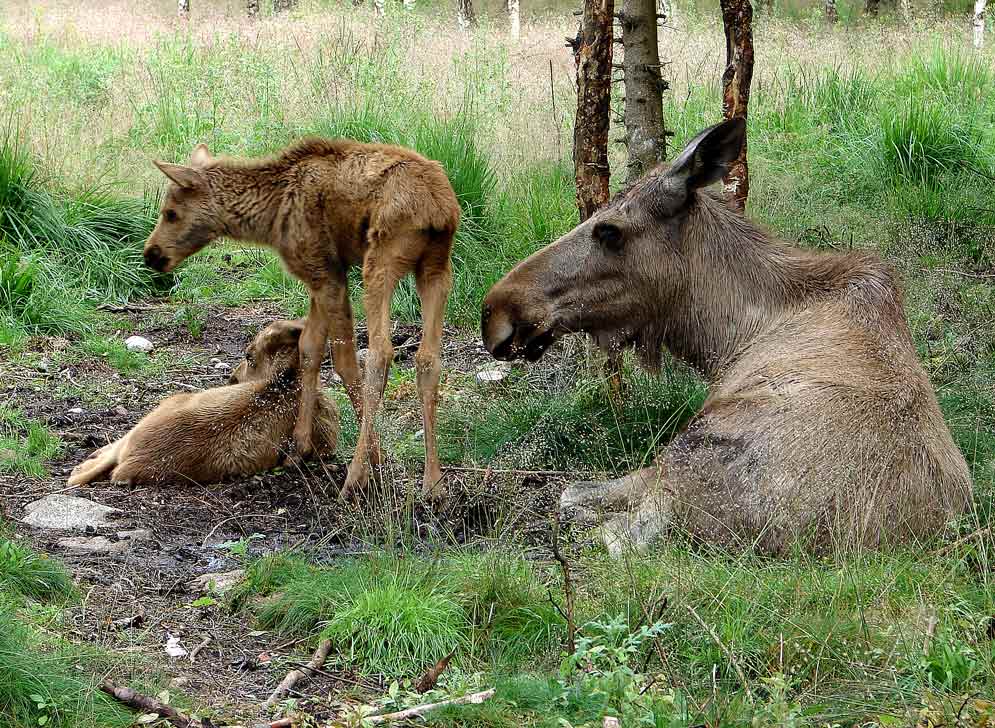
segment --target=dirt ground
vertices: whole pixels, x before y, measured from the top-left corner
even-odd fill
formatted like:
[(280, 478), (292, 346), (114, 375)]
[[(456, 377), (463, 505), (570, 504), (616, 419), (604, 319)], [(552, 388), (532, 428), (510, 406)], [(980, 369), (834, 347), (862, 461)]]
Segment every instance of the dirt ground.
[[(323, 561), (396, 543), (406, 537), (390, 524), (409, 523), (410, 545), (425, 550), (456, 544), (486, 544), (511, 538), (538, 546), (548, 546), (550, 517), (565, 479), (536, 474), (447, 469), (449, 502), (435, 511), (406, 495), (417, 490), (419, 474), (391, 464), (389, 451), (382, 485), (372, 488), (357, 505), (342, 505), (335, 499), (347, 471), (342, 462), (317, 462), (296, 470), (279, 470), (216, 486), (130, 487), (102, 483), (73, 489), (66, 487), (66, 475), (94, 449), (122, 435), (167, 394), (193, 387), (204, 388), (224, 384), (229, 373), (215, 368), (218, 359), (234, 368), (253, 333), (278, 315), (265, 309), (211, 311), (197, 339), (171, 321), (165, 306), (126, 312), (134, 331), (155, 342), (154, 360), (171, 362), (155, 375), (128, 377), (92, 360), (33, 371), (4, 371), (3, 398), (61, 436), (66, 448), (43, 480), (0, 475), (0, 502), (4, 516), (40, 550), (61, 558), (75, 577), (83, 598), (67, 612), (68, 638), (141, 655), (195, 705), (217, 709), (221, 724), (259, 718), (259, 706), (295, 662), (307, 662), (306, 648), (257, 629), (240, 614), (230, 615), (219, 604), (201, 609), (190, 604), (202, 594), (189, 583), (199, 575), (242, 568), (245, 556), (233, 554), (231, 544), (243, 540), (250, 556), (297, 547)], [(114, 540), (123, 529), (147, 529), (152, 536), (117, 554), (79, 554), (67, 552), (57, 541), (70, 533), (35, 529), (20, 522), (26, 504), (55, 492), (81, 496), (123, 511), (120, 523), (98, 532)], [(298, 697), (319, 715), (337, 713), (342, 699), (381, 694), (383, 686), (331, 662), (317, 678), (302, 684)], [(490, 360), (477, 343), (447, 332), (443, 356), (446, 369), (472, 372)], [(398, 362), (410, 366), (419, 333), (417, 327), (398, 326), (394, 337)], [(163, 648), (172, 636), (188, 651), (210, 637), (195, 661), (168, 658)], [(35, 342), (34, 350), (44, 358), (67, 343), (49, 339)], [(135, 675), (117, 674), (110, 677), (124, 684)], [(334, 381), (326, 365), (323, 382)], [(359, 331), (359, 347), (365, 345), (365, 331)]]

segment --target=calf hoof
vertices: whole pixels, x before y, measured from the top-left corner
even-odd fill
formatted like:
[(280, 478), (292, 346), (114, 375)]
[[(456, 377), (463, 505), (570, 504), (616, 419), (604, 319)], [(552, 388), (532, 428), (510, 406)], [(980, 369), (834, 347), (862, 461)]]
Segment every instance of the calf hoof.
[(422, 498), (432, 504), (439, 505), (443, 504), (447, 498), (447, 490), (444, 479), (441, 472), (430, 474), (426, 474), (422, 483)]
[(345, 483), (338, 497), (339, 501), (343, 503), (350, 502), (354, 503), (358, 500), (358, 496), (361, 491), (365, 490), (369, 480), (369, 471), (365, 469), (361, 472), (356, 472), (351, 468)]

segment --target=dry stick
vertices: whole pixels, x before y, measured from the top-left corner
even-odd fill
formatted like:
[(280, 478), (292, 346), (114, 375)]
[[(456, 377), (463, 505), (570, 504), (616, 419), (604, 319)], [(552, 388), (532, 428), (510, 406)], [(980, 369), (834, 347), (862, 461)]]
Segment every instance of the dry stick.
[(954, 550), (959, 546), (971, 540), (985, 536), (991, 533), (993, 526), (988, 526), (988, 527), (975, 531), (938, 550), (936, 553), (942, 556), (947, 554)]
[(554, 558), (559, 562), (563, 576), (567, 630), (567, 648), (568, 654), (572, 655), (576, 652), (574, 610), (575, 593), (571, 575), (570, 564), (560, 551), (559, 542), (559, 520), (558, 514), (553, 516), (552, 539), (552, 550)]
[[(489, 467), (485, 468), (462, 466), (443, 466), (443, 470), (458, 472), (494, 474), (529, 475), (569, 476), (576, 477), (578, 471), (548, 470), (502, 469)], [(590, 474), (593, 476), (603, 475), (599, 472)]]
[(487, 690), (467, 695), (457, 698), (414, 707), (393, 713), (363, 717), (363, 723), (377, 723), (403, 720), (415, 717), (419, 717), (437, 708), (450, 705), (479, 704), (490, 698), (494, 695), (495, 690), (492, 688)]
[(284, 679), (268, 699), (263, 704), (263, 708), (269, 709), (285, 696), (296, 685), (299, 680), (308, 676), (309, 671), (313, 671), (321, 668), (330, 653), (332, 644), (330, 639), (325, 639), (319, 645), (312, 658), (305, 668), (292, 670)]
[(189, 655), (189, 660), (193, 663), (198, 654), (211, 642), (212, 638), (209, 634), (197, 645), (192, 649)]
[(193, 720), (184, 714), (152, 697), (137, 692), (129, 688), (116, 686), (106, 680), (100, 686), (100, 690), (109, 695), (133, 710), (148, 714), (153, 713), (177, 728), (190, 728), (197, 725)]
[(751, 704), (754, 703), (754, 698), (750, 687), (740, 666), (732, 653), (720, 639), (712, 627), (705, 622), (691, 605), (685, 605), (688, 611), (701, 626), (708, 632), (712, 639), (730, 662), (737, 674)]

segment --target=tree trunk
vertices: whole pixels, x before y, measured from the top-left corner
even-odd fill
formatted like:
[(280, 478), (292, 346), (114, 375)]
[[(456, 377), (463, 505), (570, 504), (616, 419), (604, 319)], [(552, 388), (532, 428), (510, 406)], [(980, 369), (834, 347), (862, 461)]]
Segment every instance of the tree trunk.
[(375, 10), (378, 16), (386, 16), (386, 0), (374, 0), (374, 4)]
[(247, 0), (247, 13), (249, 17), (257, 17), (260, 11), (259, 0)]
[(900, 16), (903, 22), (907, 24), (911, 23), (913, 14), (912, 9), (911, 0), (897, 0), (897, 5)]
[(773, 0), (759, 0), (759, 9), (763, 15), (772, 15), (774, 5)]
[(516, 40), (520, 38), (520, 0), (507, 0), (507, 9), (509, 17), (511, 37)]
[(973, 44), (976, 49), (981, 49), (984, 44), (985, 18), (987, 0), (976, 0), (974, 7), (973, 30)]
[(405, 10), (413, 10), (415, 6), (415, 0), (403, 0), (403, 6)]
[(476, 19), (474, 10), (472, 0), (457, 0), (457, 22), (459, 27), (464, 31), (476, 25)]
[(580, 219), (584, 221), (608, 201), (610, 172), (607, 149), (610, 118), (611, 74), (613, 43), (614, 0), (585, 0), (582, 22), (574, 48), (577, 71), (577, 110), (574, 132), (574, 159), (577, 201)]
[(825, 16), (827, 21), (831, 24), (836, 24), (838, 20), (837, 0), (825, 0)]
[(628, 152), (627, 183), (632, 183), (666, 157), (666, 139), (662, 113), (662, 91), (668, 86), (662, 78), (659, 58), (655, 0), (625, 0), (621, 14), (625, 98), (624, 119)]
[(865, 0), (864, 11), (864, 15), (869, 15), (874, 17), (878, 16), (879, 12), (880, 0)]
[(178, 0), (178, 14), (182, 17), (188, 17), (190, 10), (190, 0)]
[(297, 5), (297, 0), (273, 0), (273, 10), (277, 13), (293, 9)]
[[(722, 76), (723, 90), (723, 115), (725, 119), (740, 117), (746, 120), (753, 71), (754, 53), (752, 27), (752, 8), (750, 0), (721, 0), (721, 4), (726, 42), (726, 66)], [(727, 196), (740, 209), (745, 208), (749, 187), (746, 137), (738, 156), (723, 179), (724, 190)]]

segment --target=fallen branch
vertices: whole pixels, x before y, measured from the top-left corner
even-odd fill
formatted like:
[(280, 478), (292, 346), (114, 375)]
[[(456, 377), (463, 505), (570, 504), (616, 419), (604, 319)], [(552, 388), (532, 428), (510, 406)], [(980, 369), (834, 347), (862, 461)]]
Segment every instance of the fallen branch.
[[(505, 474), (531, 476), (564, 476), (577, 477), (577, 471), (547, 470), (504, 469), (488, 467), (484, 468), (465, 466), (443, 466), (442, 469), (446, 471), (491, 474)], [(600, 475), (600, 473), (593, 473), (592, 476)]]
[(420, 717), (433, 710), (444, 706), (470, 704), (480, 704), (494, 695), (494, 688), (453, 699), (417, 706), (393, 713), (368, 716), (364, 717), (363, 722), (377, 723), (403, 720), (415, 717)]
[(255, 724), (252, 728), (292, 728), (294, 719), (287, 717), (289, 718), (284, 718), (267, 723)]
[(208, 635), (197, 645), (192, 649), (189, 655), (189, 658), (192, 663), (194, 662), (198, 654), (210, 643), (212, 638)]
[(441, 674), (447, 667), (455, 654), (455, 649), (447, 655), (440, 659), (437, 663), (427, 670), (425, 674), (419, 679), (414, 688), (417, 693), (421, 694), (425, 693), (434, 688)]
[(101, 691), (109, 695), (128, 707), (144, 714), (156, 714), (161, 718), (177, 728), (192, 728), (199, 724), (184, 714), (152, 697), (137, 692), (127, 687), (118, 687), (106, 681), (99, 686)]
[(567, 625), (567, 653), (572, 656), (576, 651), (576, 631), (574, 615), (575, 592), (569, 563), (560, 550), (559, 543), (559, 519), (558, 514), (553, 516), (552, 535), (552, 552), (555, 559), (559, 562), (563, 577), (563, 585), (565, 601), (565, 617)]
[(992, 526), (988, 526), (988, 527), (977, 530), (957, 540), (938, 550), (937, 554), (942, 556), (947, 554), (954, 550), (959, 546), (967, 542), (990, 534), (993, 528)]
[(290, 672), (278, 686), (268, 699), (264, 702), (262, 707), (268, 709), (272, 707), (284, 697), (302, 679), (308, 677), (310, 673), (321, 668), (330, 653), (332, 644), (330, 640), (326, 639), (320, 643), (311, 660), (304, 668), (295, 669)]
[(733, 654), (720, 639), (712, 627), (705, 622), (691, 605), (685, 605), (688, 611), (694, 618), (709, 634), (712, 639), (729, 661), (736, 673), (744, 689), (751, 704), (754, 703), (754, 698), (749, 684), (746, 679), (744, 674)]

